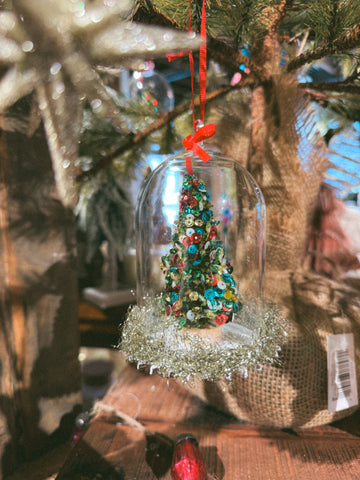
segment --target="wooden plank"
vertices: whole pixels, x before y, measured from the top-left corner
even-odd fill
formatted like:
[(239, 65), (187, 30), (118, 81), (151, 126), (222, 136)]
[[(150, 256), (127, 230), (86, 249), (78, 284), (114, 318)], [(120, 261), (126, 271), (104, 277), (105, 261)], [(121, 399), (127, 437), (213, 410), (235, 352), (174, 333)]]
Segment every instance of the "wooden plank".
[(240, 480), (314, 480), (341, 480), (360, 479), (360, 438), (332, 426), (289, 432), (242, 423), (206, 405), (193, 396), (190, 391), (172, 381), (167, 381), (157, 376), (143, 376), (135, 368), (126, 368), (118, 381), (104, 398), (104, 402), (115, 409), (137, 411), (132, 402), (140, 405), (139, 419), (153, 435), (139, 431), (114, 419), (103, 413), (96, 417), (75, 449), (71, 452), (56, 480), (89, 480), (97, 474), (102, 478), (138, 480), (136, 479), (159, 479), (170, 480), (169, 466), (171, 462), (173, 442), (180, 433), (190, 432), (197, 438), (208, 469), (209, 479)]
[(49, 452), (45, 455), (30, 462), (25, 462), (11, 475), (6, 477), (6, 480), (52, 480), (56, 477), (66, 458), (70, 451), (70, 442), (57, 447)]
[[(157, 444), (164, 443), (164, 437), (170, 444), (180, 433), (191, 432), (198, 439), (210, 478), (222, 478), (230, 480), (240, 480), (272, 478), (288, 480), (326, 479), (337, 480), (360, 479), (360, 469), (359, 465), (360, 445), (359, 439), (344, 433), (337, 435), (331, 431), (324, 435), (320, 430), (310, 435), (304, 434), (294, 434), (246, 425), (239, 425), (235, 428), (208, 428), (194, 424), (175, 424), (152, 422), (145, 422), (148, 429), (156, 431), (158, 435), (153, 437), (152, 448), (156, 445), (156, 436), (160, 439)], [(95, 474), (106, 475), (114, 475), (120, 472), (128, 479), (159, 478), (156, 471), (165, 465), (170, 466), (171, 460), (171, 450), (157, 448), (158, 455), (155, 464), (148, 461), (149, 442), (145, 435), (131, 427), (97, 420), (92, 425), (77, 448), (69, 457), (56, 480), (67, 480), (80, 478), (84, 480), (92, 478)], [(160, 478), (171, 480), (167, 469)], [(76, 477), (81, 473), (82, 477)]]

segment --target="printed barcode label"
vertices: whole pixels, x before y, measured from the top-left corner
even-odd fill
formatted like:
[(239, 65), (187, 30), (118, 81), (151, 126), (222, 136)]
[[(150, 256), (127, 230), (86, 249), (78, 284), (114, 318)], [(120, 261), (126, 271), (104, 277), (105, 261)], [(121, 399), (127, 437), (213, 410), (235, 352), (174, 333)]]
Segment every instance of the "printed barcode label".
[(328, 374), (328, 409), (330, 413), (342, 410), (358, 404), (358, 397), (356, 371), (354, 345), (354, 338), (353, 334), (341, 334), (337, 335), (332, 335), (327, 337), (327, 352)]

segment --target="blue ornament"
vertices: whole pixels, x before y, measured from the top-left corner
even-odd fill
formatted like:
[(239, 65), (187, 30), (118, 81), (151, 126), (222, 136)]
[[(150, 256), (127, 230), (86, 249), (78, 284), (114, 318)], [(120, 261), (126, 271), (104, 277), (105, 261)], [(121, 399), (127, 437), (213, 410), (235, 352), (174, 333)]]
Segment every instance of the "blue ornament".
[(211, 301), (214, 300), (215, 295), (216, 295), (214, 290), (212, 289), (207, 289), (206, 291), (205, 289), (204, 295), (206, 299)]
[(203, 212), (202, 215), (202, 220), (206, 222), (207, 221), (211, 218), (210, 212), (207, 210)]
[(196, 246), (194, 245), (190, 245), (188, 248), (188, 253), (193, 254), (195, 254), (197, 251), (198, 250)]

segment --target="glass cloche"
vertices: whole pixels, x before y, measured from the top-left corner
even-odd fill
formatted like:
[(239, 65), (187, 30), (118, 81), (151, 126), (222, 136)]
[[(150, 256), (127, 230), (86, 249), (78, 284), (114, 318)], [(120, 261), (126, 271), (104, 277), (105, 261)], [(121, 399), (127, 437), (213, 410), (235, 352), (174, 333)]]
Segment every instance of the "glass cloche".
[(212, 158), (206, 163), (190, 151), (184, 151), (169, 158), (159, 165), (147, 179), (139, 195), (136, 215), (137, 249), (137, 305), (130, 310), (123, 329), (121, 348), (129, 361), (149, 367), (151, 373), (180, 378), (187, 381), (195, 377), (212, 380), (224, 377), (230, 379), (235, 371), (245, 375), (249, 367), (259, 367), (277, 357), (284, 331), (284, 322), (280, 320), (275, 307), (265, 305), (263, 298), (264, 290), (266, 212), (262, 193), (251, 175), (237, 162), (201, 145)]
[[(159, 295), (164, 296), (165, 314), (179, 315), (181, 323), (187, 326), (206, 326), (227, 323), (243, 302), (259, 301), (263, 297), (266, 217), (264, 200), (261, 191), (250, 174), (239, 163), (210, 151), (212, 159), (206, 163), (196, 156), (192, 160), (192, 175), (184, 168), (189, 152), (182, 152), (165, 161), (150, 175), (139, 196), (136, 216), (137, 226), (137, 302), (142, 306), (147, 297), (153, 298)], [(231, 306), (231, 314), (214, 321), (217, 311), (222, 316), (226, 311), (214, 308), (220, 303)], [(170, 297), (174, 302), (166, 300)]]

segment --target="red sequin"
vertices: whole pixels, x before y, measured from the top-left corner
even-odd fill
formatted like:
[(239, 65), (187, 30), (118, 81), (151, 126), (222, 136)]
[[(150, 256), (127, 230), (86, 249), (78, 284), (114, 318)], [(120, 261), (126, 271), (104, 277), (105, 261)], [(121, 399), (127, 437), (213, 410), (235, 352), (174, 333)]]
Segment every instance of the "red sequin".
[(191, 237), (193, 241), (193, 243), (200, 243), (202, 238), (201, 234), (196, 232), (197, 233), (192, 234), (192, 237)]
[(182, 242), (184, 246), (188, 247), (192, 245), (193, 243), (193, 241), (191, 237), (185, 237)]
[(171, 469), (171, 476), (172, 480), (206, 480), (207, 474), (205, 464), (200, 452), (196, 439), (191, 435), (187, 435), (176, 444), (174, 452)]
[(221, 314), (216, 316), (215, 320), (218, 325), (221, 325), (226, 323), (228, 319), (228, 316), (224, 314)]
[(172, 310), (170, 305), (167, 305), (165, 311), (166, 315), (169, 315), (167, 316), (171, 315)]
[(173, 310), (176, 312), (181, 310), (181, 302), (180, 305), (178, 301), (175, 301), (173, 305)]
[(174, 254), (171, 258), (171, 265), (178, 265), (179, 261), (179, 256), (178, 254)]
[(214, 276), (211, 276), (211, 285), (214, 286), (218, 283), (218, 278)]
[(217, 233), (217, 229), (216, 226), (211, 226), (209, 234), (209, 237), (211, 240), (216, 238)]
[(187, 264), (184, 262), (182, 262), (178, 264), (178, 268), (180, 272), (183, 272), (183, 268), (186, 267)]
[(197, 199), (194, 197), (189, 197), (189, 198), (187, 202), (190, 207), (195, 207), (193, 206), (197, 205)]

